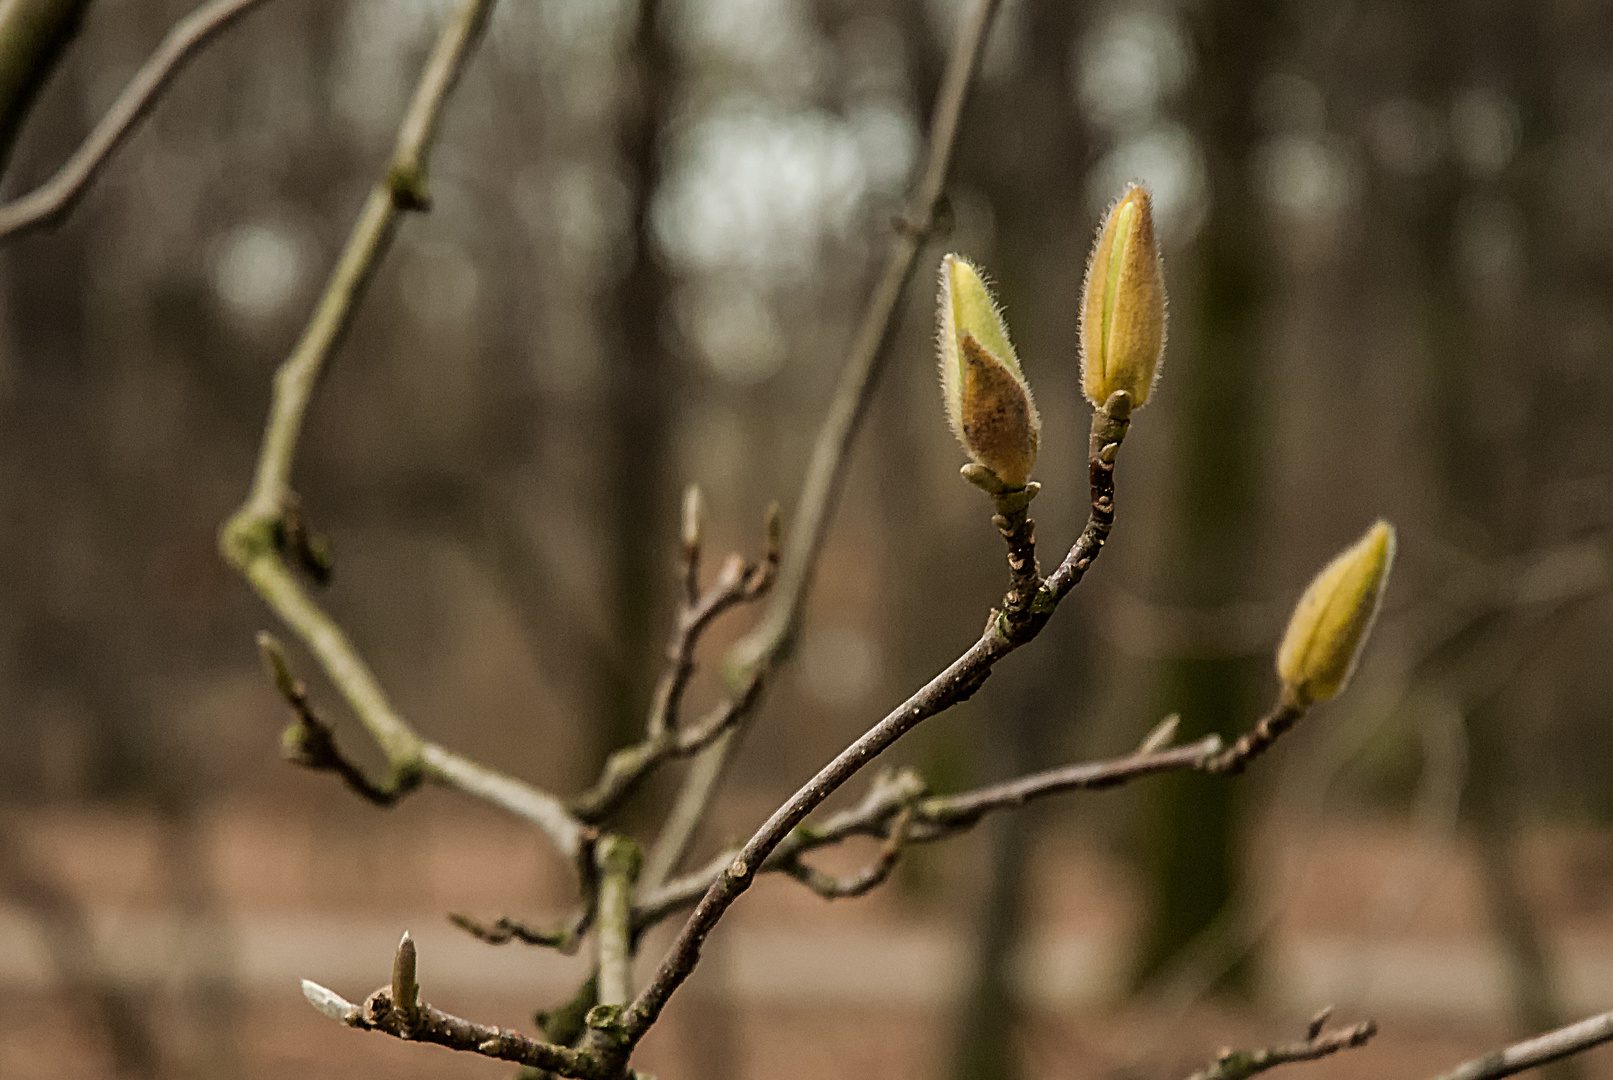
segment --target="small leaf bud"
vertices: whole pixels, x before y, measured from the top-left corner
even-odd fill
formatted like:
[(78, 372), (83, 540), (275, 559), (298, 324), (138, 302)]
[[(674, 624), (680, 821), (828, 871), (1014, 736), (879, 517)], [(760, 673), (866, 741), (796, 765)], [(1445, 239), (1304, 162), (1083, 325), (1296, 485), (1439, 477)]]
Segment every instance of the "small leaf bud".
[(1100, 409), (1115, 391), (1127, 391), (1135, 408), (1145, 404), (1157, 375), (1164, 348), (1166, 332), (1166, 299), (1161, 262), (1154, 234), (1150, 197), (1145, 188), (1133, 183), (1110, 209), (1099, 232), (1087, 269), (1082, 298), (1080, 331), (1083, 392)]
[(959, 256), (949, 255), (943, 260), (939, 301), (939, 347), (942, 387), (950, 425), (974, 463), (994, 473), (1005, 488), (1024, 488), (1036, 458), (1040, 424), (1031, 391), (1024, 378), (1000, 311), (976, 268)]
[(1395, 553), (1395, 532), (1391, 525), (1379, 519), (1360, 540), (1334, 558), (1312, 581), (1297, 603), (1277, 654), (1276, 666), (1286, 690), (1306, 702), (1333, 698), (1347, 683), (1374, 620)]

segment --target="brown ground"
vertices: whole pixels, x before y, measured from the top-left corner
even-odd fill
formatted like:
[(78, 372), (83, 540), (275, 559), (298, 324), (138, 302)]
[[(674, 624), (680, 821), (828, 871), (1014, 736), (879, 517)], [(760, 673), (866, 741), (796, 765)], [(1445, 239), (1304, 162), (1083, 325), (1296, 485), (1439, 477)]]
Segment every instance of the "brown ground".
[[(206, 816), (197, 832), (212, 908), (177, 916), (162, 829), (153, 818), (96, 812), (12, 814), (28, 850), (93, 913), (104, 955), (133, 994), (150, 1003), (168, 1062), (189, 1075), (224, 1075), (216, 1033), (237, 1026), (242, 1078), (508, 1077), (509, 1066), (338, 1028), (302, 1003), (295, 977), (306, 974), (358, 998), (386, 977), (390, 944), (407, 927), (421, 940), (424, 992), (437, 1005), (479, 1020), (530, 1029), (530, 1010), (562, 996), (578, 965), (541, 951), (497, 950), (461, 939), (440, 921), (443, 910), (549, 918), (563, 909), (565, 874), (519, 826), (473, 807), (417, 804), (382, 814), (321, 798), (297, 807), (234, 806)], [(1099, 852), (1059, 843), (1042, 851), (1025, 966), (1031, 1009), (1020, 1048), (1032, 1079), (1182, 1077), (1222, 1047), (1291, 1040), (1311, 1010), (1336, 998), (1344, 1021), (1372, 1012), (1384, 1030), (1374, 1046), (1286, 1072), (1294, 1080), (1356, 1077), (1420, 1079), (1511, 1038), (1504, 978), (1467, 851), (1419, 845), (1395, 824), (1357, 823), (1268, 844), (1264, 907), (1271, 908), (1262, 998), (1241, 1012), (1197, 1006), (1186, 1012), (1116, 1011), (1104, 1003), (1122, 973), (1135, 895), (1124, 867)], [(933, 863), (934, 891), (891, 888), (863, 900), (828, 904), (787, 881), (767, 881), (739, 906), (704, 969), (643, 1048), (639, 1066), (668, 1080), (832, 1077), (843, 1080), (944, 1077), (953, 999), (966, 971), (966, 928), (979, 852), (966, 844)], [(95, 1011), (62, 996), (30, 921), (0, 902), (0, 1079), (77, 1080), (113, 1075)], [(1530, 897), (1545, 917), (1575, 1012), (1613, 1008), (1613, 836), (1560, 830), (1531, 832), (1525, 847)], [(212, 918), (224, 929), (225, 965), (239, 992), (198, 991), (194, 930)], [(1613, 1048), (1588, 1056), (1589, 1077), (1613, 1077)]]

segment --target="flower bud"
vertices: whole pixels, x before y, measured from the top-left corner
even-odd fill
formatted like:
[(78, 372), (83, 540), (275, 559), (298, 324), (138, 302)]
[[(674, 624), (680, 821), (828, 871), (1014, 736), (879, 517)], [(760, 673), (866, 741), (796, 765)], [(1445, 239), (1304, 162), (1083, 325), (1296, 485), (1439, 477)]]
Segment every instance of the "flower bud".
[(1024, 378), (1000, 313), (977, 269), (959, 256), (949, 255), (943, 260), (939, 301), (939, 359), (944, 398), (950, 425), (972, 460), (995, 474), (1006, 488), (1024, 488), (1036, 458), (1040, 423), (1029, 386)]
[(1134, 408), (1145, 404), (1156, 377), (1164, 349), (1166, 329), (1166, 300), (1161, 263), (1154, 233), (1150, 197), (1143, 187), (1133, 184), (1107, 213), (1088, 265), (1083, 291), (1080, 329), (1083, 390), (1088, 399), (1099, 408), (1117, 391), (1129, 392)]
[(1360, 540), (1334, 558), (1312, 581), (1297, 603), (1277, 654), (1276, 668), (1287, 689), (1307, 702), (1333, 698), (1347, 683), (1376, 614), (1395, 553), (1394, 527), (1379, 519)]

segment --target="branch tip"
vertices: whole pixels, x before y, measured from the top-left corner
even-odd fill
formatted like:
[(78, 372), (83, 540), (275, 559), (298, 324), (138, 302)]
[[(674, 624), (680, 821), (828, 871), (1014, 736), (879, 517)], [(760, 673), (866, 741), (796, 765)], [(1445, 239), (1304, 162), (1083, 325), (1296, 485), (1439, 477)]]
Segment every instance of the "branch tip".
[(331, 990), (307, 979), (302, 979), (301, 984), (302, 992), (306, 1000), (317, 1010), (328, 1017), (351, 1027), (360, 1014), (360, 1007), (345, 999)]
[(1140, 756), (1155, 753), (1170, 746), (1174, 741), (1180, 722), (1180, 714), (1172, 713), (1163, 718), (1149, 733), (1139, 745), (1134, 753)]

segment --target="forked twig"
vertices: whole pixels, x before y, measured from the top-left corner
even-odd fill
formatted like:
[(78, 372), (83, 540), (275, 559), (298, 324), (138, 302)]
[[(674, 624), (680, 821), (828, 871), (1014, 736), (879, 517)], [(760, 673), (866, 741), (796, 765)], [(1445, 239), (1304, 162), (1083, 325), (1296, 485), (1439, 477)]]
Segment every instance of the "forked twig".
[(1347, 1049), (1363, 1046), (1378, 1032), (1375, 1022), (1369, 1019), (1349, 1027), (1326, 1029), (1332, 1011), (1330, 1007), (1315, 1015), (1308, 1026), (1306, 1038), (1299, 1042), (1249, 1051), (1224, 1051), (1212, 1065), (1193, 1074), (1188, 1080), (1243, 1080), (1282, 1065), (1316, 1060)]
[(290, 478), (306, 412), (322, 372), (344, 335), (378, 263), (392, 242), (402, 212), (425, 210), (431, 205), (425, 167), (446, 103), (486, 25), (493, 0), (463, 0), (437, 39), (403, 120), (385, 178), (372, 189), (331, 278), (297, 346), (277, 372), (271, 409), (248, 500), (222, 528), (221, 552), (307, 646), (386, 756), (393, 775), (392, 787), (401, 793), (428, 779), (481, 798), (538, 826), (565, 856), (578, 858), (592, 833), (551, 794), (469, 760), (424, 739), (395, 711), (374, 675), (339, 626), (315, 603), (288, 562), (284, 526), (288, 508), (296, 505)]

